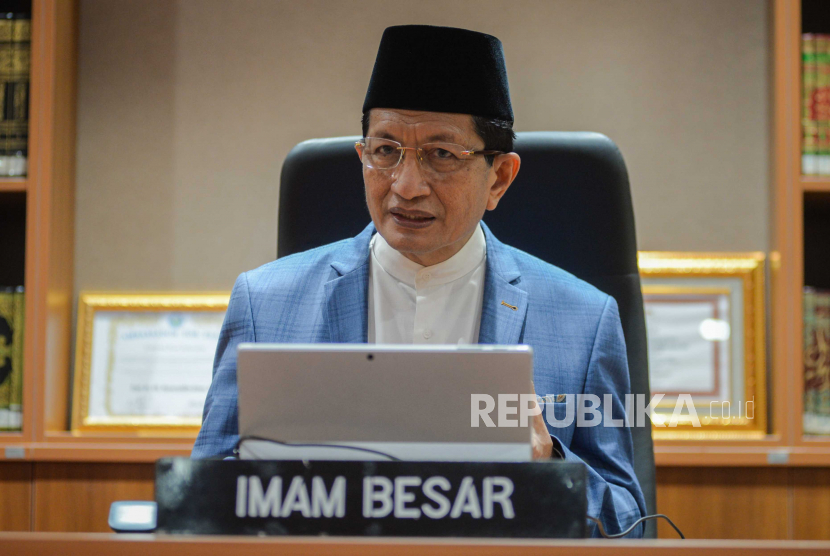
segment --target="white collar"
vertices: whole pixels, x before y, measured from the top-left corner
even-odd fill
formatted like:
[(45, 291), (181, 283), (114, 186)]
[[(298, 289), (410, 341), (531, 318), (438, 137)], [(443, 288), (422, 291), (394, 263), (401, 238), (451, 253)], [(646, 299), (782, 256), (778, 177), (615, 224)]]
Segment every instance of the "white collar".
[(486, 240), (482, 229), (479, 224), (467, 243), (454, 255), (445, 261), (432, 266), (423, 266), (412, 261), (390, 246), (382, 236), (378, 233), (374, 235), (371, 241), (370, 248), (376, 261), (384, 271), (398, 280), (412, 287), (417, 289), (445, 284), (463, 277), (479, 266), (484, 260), (486, 256)]

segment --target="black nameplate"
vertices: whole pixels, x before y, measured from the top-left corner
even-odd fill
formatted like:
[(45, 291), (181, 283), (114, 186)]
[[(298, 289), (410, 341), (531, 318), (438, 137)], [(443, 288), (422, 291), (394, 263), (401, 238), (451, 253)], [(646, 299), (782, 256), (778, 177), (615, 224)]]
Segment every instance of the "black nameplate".
[(552, 461), (523, 463), (282, 461), (218, 460), (192, 460), (185, 458), (167, 458), (157, 461), (155, 490), (159, 532), (182, 534), (236, 534), (374, 536), (577, 538), (585, 536), (587, 506), (585, 465)]

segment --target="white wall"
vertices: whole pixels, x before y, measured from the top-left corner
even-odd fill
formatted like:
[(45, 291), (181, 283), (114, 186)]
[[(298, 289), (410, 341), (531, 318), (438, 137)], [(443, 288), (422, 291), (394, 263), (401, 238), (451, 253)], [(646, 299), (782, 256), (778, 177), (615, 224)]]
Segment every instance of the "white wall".
[(360, 110), (381, 33), (388, 24), (423, 23), (465, 27), (497, 35), (505, 47), (517, 130), (591, 130), (607, 134), (621, 147), (631, 176), (640, 249), (712, 251), (763, 250), (767, 247), (769, 121), (768, 16), (765, 0), (547, 0), (379, 2), (375, 1), (81, 0), (76, 227), (76, 289), (145, 290), (230, 289), (236, 275), (275, 257), (277, 192), (282, 159), (294, 144), (308, 138), (359, 133)]

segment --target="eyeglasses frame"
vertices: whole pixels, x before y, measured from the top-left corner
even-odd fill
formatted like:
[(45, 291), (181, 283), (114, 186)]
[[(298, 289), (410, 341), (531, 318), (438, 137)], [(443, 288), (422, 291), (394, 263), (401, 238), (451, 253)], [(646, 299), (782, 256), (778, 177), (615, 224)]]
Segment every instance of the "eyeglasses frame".
[[(419, 163), (423, 164), (425, 160), (423, 154), (422, 145), (417, 147), (405, 147), (400, 142), (390, 139), (378, 137), (372, 137), (368, 136), (359, 141), (355, 142), (355, 148), (366, 148), (366, 139), (377, 139), (397, 144), (397, 148), (400, 152), (400, 156), (396, 164), (388, 168), (376, 168), (379, 170), (392, 170), (398, 167), (403, 159), (406, 150), (414, 150)], [(466, 149), (461, 145), (448, 142), (435, 142), (438, 143), (443, 143), (460, 147), (463, 149), (461, 154), (465, 156), (485, 155), (491, 155), (508, 154), (503, 151), (495, 150), (477, 150)], [(433, 143), (424, 143), (425, 146)], [(465, 158), (460, 160), (470, 160)]]

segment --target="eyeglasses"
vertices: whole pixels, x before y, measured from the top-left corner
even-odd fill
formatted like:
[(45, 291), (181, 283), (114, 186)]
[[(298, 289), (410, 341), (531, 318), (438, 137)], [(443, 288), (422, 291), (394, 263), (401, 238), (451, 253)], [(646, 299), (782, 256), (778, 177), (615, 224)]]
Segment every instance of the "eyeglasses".
[(467, 162), (477, 155), (490, 155), (503, 154), (503, 151), (489, 150), (474, 151), (453, 143), (437, 142), (423, 144), (418, 147), (404, 147), (398, 142), (388, 139), (372, 137), (366, 137), (361, 141), (356, 142), (356, 147), (360, 150), (364, 163), (370, 168), (380, 170), (388, 170), (396, 168), (403, 159), (406, 150), (412, 150), (416, 152), (417, 158), (422, 168), (438, 174), (449, 174), (462, 169)]

